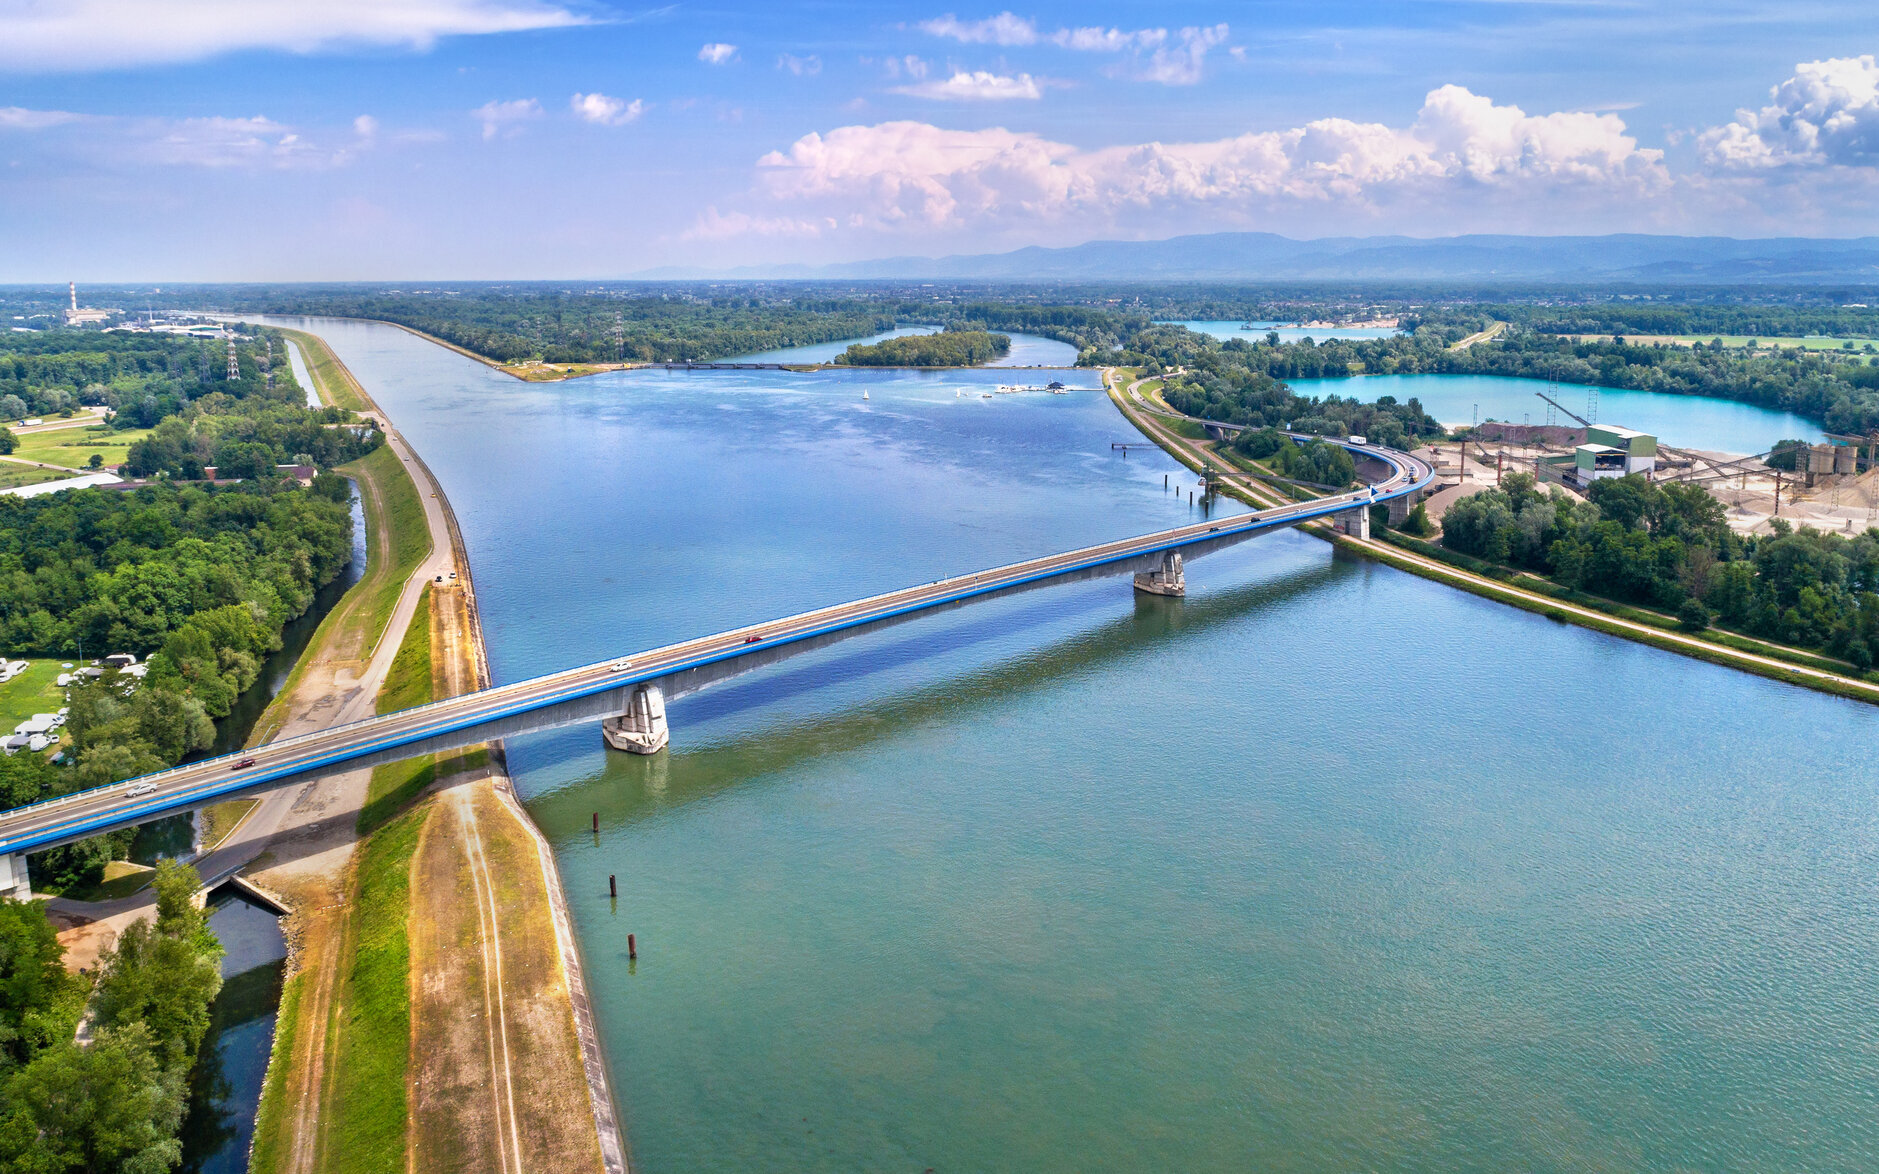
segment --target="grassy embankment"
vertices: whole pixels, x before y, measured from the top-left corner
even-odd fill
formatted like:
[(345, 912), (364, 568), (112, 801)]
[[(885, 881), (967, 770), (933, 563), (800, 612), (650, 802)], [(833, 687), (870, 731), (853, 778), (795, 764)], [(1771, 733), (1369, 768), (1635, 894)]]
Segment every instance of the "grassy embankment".
[[(387, 445), (337, 470), (357, 481), (367, 522), (367, 567), (363, 577), (330, 611), (267, 711), (258, 720), (249, 741), (251, 746), (274, 738), (287, 721), (303, 676), (315, 662), (365, 662), (375, 649), (407, 580), (432, 550), (419, 491), (394, 451)], [(365, 413), (377, 409), (318, 336), (289, 332), (300, 346), (323, 401)]]

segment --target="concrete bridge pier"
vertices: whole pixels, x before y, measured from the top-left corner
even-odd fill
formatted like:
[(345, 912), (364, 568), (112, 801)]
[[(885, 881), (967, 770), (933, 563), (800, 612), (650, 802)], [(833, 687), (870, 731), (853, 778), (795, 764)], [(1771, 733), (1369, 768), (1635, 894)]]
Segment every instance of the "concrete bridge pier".
[(1171, 596), (1185, 596), (1185, 586), (1183, 557), (1179, 551), (1168, 551), (1163, 554), (1159, 569), (1134, 574), (1134, 589), (1147, 593)]
[(1334, 528), (1337, 533), (1365, 540), (1370, 538), (1370, 521), (1369, 506), (1367, 502), (1352, 509), (1342, 511), (1332, 515)]
[(624, 713), (602, 720), (602, 730), (605, 741), (612, 748), (635, 754), (652, 755), (666, 748), (669, 743), (669, 731), (663, 693), (657, 685), (641, 684), (634, 689)]
[(1389, 525), (1398, 527), (1405, 522), (1415, 506), (1424, 498), (1421, 490), (1391, 498), (1387, 504)]
[(24, 901), (31, 897), (26, 855), (21, 853), (0, 856), (0, 896)]

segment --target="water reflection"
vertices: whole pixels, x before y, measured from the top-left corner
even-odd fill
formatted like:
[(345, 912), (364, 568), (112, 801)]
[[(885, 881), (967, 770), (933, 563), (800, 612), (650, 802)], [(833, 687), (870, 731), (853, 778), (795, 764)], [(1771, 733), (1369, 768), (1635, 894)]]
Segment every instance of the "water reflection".
[(226, 886), (211, 895), (209, 925), (224, 946), (222, 990), (211, 1007), (211, 1021), (191, 1077), (191, 1105), (182, 1130), (183, 1160), (180, 1169), (190, 1174), (240, 1174), (247, 1170), (255, 1117), (271, 1051), (286, 962), (286, 942), (277, 917)]

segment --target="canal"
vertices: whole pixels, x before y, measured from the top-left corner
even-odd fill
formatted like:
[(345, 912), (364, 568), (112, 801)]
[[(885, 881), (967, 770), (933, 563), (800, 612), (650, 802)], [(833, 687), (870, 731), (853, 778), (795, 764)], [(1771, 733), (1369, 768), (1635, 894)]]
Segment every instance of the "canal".
[[(1863, 1170), (1879, 1162), (1879, 903), (1879, 782), (1860, 748), (1879, 735), (1879, 711), (1509, 610), (1285, 532), (1190, 563), (1187, 600), (1137, 599), (1123, 580), (1096, 580), (992, 602), (833, 647), (673, 705), (673, 751), (648, 760), (605, 752), (590, 728), (512, 742), (517, 784), (556, 849), (640, 1169), (1645, 1169)], [(524, 384), (389, 327), (316, 324), (437, 472), (464, 527), (499, 681), (1188, 518), (1182, 469), (1158, 455), (1109, 450), (1133, 435), (1100, 392), (996, 396), (997, 372), (629, 372), (552, 385)]]

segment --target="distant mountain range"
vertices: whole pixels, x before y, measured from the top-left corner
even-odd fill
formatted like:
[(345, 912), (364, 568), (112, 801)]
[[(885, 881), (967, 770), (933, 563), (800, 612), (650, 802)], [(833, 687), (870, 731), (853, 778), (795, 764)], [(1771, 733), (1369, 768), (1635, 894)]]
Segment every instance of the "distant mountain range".
[(1095, 241), (1063, 248), (1032, 247), (997, 254), (894, 258), (820, 266), (747, 267), (710, 273), (673, 267), (634, 275), (646, 279), (697, 277), (796, 279), (935, 279), (999, 281), (1176, 280), (1277, 282), (1358, 280), (1531, 282), (1698, 283), (1879, 283), (1879, 236), (1853, 239), (1685, 237), (1630, 234), (1583, 236), (1472, 235), (1430, 239), (1395, 236), (1296, 240), (1275, 234), (1250, 232), (1182, 236), (1160, 241)]

